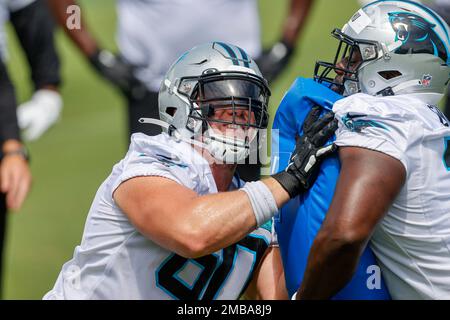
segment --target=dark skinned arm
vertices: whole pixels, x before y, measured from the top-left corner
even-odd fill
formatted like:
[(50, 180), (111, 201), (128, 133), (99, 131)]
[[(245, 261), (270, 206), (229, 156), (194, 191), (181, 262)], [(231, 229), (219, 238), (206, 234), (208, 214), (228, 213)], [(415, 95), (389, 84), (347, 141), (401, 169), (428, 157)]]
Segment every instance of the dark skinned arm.
[(291, 0), (289, 9), (289, 13), (285, 21), (283, 30), (283, 34), (282, 39), (288, 44), (292, 47), (294, 47), (299, 35), (303, 29), (314, 0)]
[(329, 299), (343, 288), (351, 278), (356, 270), (359, 259), (377, 224), (384, 216), (403, 186), (406, 175), (406, 170), (400, 161), (383, 153), (356, 147), (342, 147), (339, 152), (342, 168), (333, 199), (325, 220), (312, 246), (309, 256), (303, 282), (297, 293), (297, 299)]
[(87, 58), (91, 56), (98, 50), (97, 42), (93, 36), (89, 32), (81, 15), (81, 29), (76, 29), (70, 30), (67, 26), (67, 20), (69, 16), (67, 12), (67, 8), (73, 5), (77, 5), (76, 0), (47, 0), (50, 8), (59, 25), (63, 28), (66, 33)]
[(262, 73), (269, 83), (275, 80), (287, 66), (293, 54), (299, 35), (303, 29), (314, 0), (291, 0), (288, 12), (288, 16), (286, 17), (281, 38), (269, 48), (266, 48), (261, 55), (256, 61)]
[(125, 95), (140, 99), (146, 94), (147, 90), (146, 86), (135, 76), (135, 66), (131, 65), (120, 56), (102, 48), (91, 34), (82, 18), (80, 17), (81, 28), (71, 30), (67, 25), (67, 20), (69, 16), (68, 7), (76, 4), (76, 0), (47, 0), (51, 9), (59, 24), (63, 28), (67, 34), (88, 60), (93, 68), (103, 77), (109, 81), (122, 91)]

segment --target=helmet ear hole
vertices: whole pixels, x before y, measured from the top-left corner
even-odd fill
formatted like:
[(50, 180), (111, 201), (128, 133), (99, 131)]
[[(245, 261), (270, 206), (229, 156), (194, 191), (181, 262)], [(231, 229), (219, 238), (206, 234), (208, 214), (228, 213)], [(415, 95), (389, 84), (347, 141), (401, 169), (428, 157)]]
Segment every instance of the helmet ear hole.
[(177, 108), (173, 107), (167, 107), (165, 111), (168, 114), (172, 117), (174, 117), (177, 110)]
[(400, 71), (396, 70), (384, 70), (386, 71), (381, 71), (377, 73), (386, 80), (390, 80), (397, 77), (402, 76), (402, 73)]

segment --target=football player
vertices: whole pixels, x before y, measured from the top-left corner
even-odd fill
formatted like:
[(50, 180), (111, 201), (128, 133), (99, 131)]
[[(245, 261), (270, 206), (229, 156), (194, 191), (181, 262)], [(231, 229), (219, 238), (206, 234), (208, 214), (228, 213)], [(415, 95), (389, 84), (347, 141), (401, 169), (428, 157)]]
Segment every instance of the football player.
[[(152, 136), (161, 132), (160, 126), (142, 124), (138, 120), (142, 117), (158, 118), (158, 91), (165, 74), (172, 63), (179, 55), (196, 45), (212, 41), (231, 42), (241, 47), (253, 57), (258, 57), (257, 62), (263, 74), (268, 81), (274, 80), (285, 68), (293, 55), (299, 35), (302, 30), (314, 0), (291, 0), (280, 39), (269, 48), (262, 50), (261, 46), (258, 1), (254, 0), (231, 1), (227, 0), (211, 0), (207, 1), (193, 0), (178, 1), (172, 0), (145, 1), (131, 0), (117, 0), (118, 31), (117, 37), (120, 54), (116, 55), (103, 48), (93, 37), (84, 23), (80, 29), (69, 29), (67, 23), (71, 5), (75, 4), (76, 0), (50, 0), (49, 2), (60, 24), (98, 73), (115, 85), (125, 94), (128, 106), (128, 123), (129, 133), (142, 132)], [(251, 181), (260, 179), (260, 164), (256, 154), (252, 154), (250, 159), (239, 165), (237, 169), (244, 181)], [(253, 143), (258, 144), (258, 138)]]
[(449, 28), (442, 18), (425, 6), (411, 1), (377, 1), (356, 12), (342, 30), (335, 29), (332, 34), (340, 42), (334, 63), (318, 63), (315, 78), (347, 96), (334, 104), (333, 109), (339, 121), (339, 128), (336, 134), (341, 170), (332, 202), (325, 219), (312, 245), (302, 283), (296, 294), (296, 299), (312, 299), (329, 298), (345, 286), (353, 274), (364, 248), (369, 242), (380, 266), (390, 294), (395, 299), (450, 299), (450, 284), (447, 271), (450, 267), (449, 245), (450, 241), (450, 134), (449, 121), (436, 106), (442, 97), (449, 78), (450, 47)]
[[(223, 42), (214, 42), (198, 46), (185, 53), (172, 65), (162, 83), (159, 93), (159, 110), (165, 132), (155, 136), (134, 133), (127, 156), (113, 168), (112, 173), (100, 187), (89, 212), (82, 241), (75, 251), (73, 259), (64, 265), (53, 289), (46, 295), (45, 299), (237, 299), (248, 287), (248, 292), (257, 292), (249, 297), (269, 298), (286, 298), (282, 267), (277, 247), (270, 248), (271, 232), (270, 219), (285, 202), (304, 191), (312, 184), (318, 164), (336, 148), (333, 144), (323, 146), (338, 126), (331, 112), (320, 118), (317, 110), (312, 111), (304, 125), (304, 134), (299, 138), (287, 169), (264, 180), (244, 184), (235, 173), (236, 163), (247, 156), (251, 142), (259, 130), (267, 127), (268, 119), (267, 107), (270, 91), (256, 64), (243, 49)], [(156, 119), (142, 119), (143, 123), (161, 121)]]
[[(290, 296), (294, 294), (302, 283), (311, 246), (326, 216), (327, 211), (332, 201), (340, 171), (339, 156), (335, 154), (325, 159), (319, 170), (317, 178), (314, 184), (310, 189), (281, 208), (279, 213), (274, 218), (274, 226), (283, 262), (287, 290)], [(297, 78), (283, 98), (276, 112), (272, 132), (272, 172), (287, 167), (289, 160), (289, 155), (295, 147), (295, 135), (302, 135), (301, 128), (309, 111), (318, 107), (322, 110), (331, 110), (335, 102), (343, 98), (343, 96), (331, 90), (326, 84), (317, 82), (312, 79)], [(370, 247), (366, 247), (362, 254), (357, 267), (352, 278), (345, 287), (331, 297), (335, 300), (384, 300), (390, 297), (375, 257)]]

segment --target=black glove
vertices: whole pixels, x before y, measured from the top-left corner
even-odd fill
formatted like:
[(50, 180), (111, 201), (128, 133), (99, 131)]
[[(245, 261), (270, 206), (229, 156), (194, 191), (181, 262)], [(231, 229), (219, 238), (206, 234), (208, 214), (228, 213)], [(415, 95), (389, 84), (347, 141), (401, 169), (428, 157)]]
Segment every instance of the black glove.
[(135, 67), (127, 63), (119, 56), (117, 56), (106, 50), (99, 50), (89, 58), (90, 62), (99, 73), (105, 78), (117, 86), (124, 94), (138, 99), (143, 97), (146, 93), (147, 89), (143, 83), (135, 77), (134, 72)]
[(297, 140), (296, 147), (285, 170), (271, 176), (278, 181), (281, 185), (289, 194), (291, 198), (296, 197), (299, 193), (309, 189), (316, 179), (318, 170), (323, 159), (337, 150), (337, 146), (333, 143), (326, 146), (323, 145), (332, 137), (338, 126), (338, 122), (334, 117), (334, 113), (330, 112), (319, 119), (321, 108), (316, 106), (309, 113), (303, 125), (303, 135)]
[(269, 83), (276, 79), (277, 77), (283, 70), (289, 61), (292, 54), (294, 48), (285, 41), (279, 41), (273, 45), (270, 49), (265, 49), (259, 58), (256, 59), (256, 62), (260, 70), (264, 77)]

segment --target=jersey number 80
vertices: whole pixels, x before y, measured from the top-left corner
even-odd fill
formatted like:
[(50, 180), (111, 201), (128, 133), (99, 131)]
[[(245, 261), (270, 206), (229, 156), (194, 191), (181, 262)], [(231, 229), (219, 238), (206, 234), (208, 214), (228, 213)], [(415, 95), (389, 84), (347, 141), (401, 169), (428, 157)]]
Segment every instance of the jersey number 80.
[[(217, 254), (212, 254), (194, 259), (188, 259), (175, 254), (169, 256), (156, 271), (156, 285), (175, 299), (184, 300), (215, 300), (226, 283), (230, 275), (236, 267), (236, 261), (240, 251), (242, 250), (252, 255), (253, 261), (251, 268), (244, 268), (246, 271), (240, 269), (235, 271), (247, 273), (240, 279), (245, 278), (245, 284), (238, 284), (242, 291), (247, 287), (255, 270), (268, 246), (264, 238), (257, 236), (249, 235), (238, 243), (221, 250), (221, 255)], [(183, 280), (179, 275), (188, 263), (196, 266), (198, 273), (195, 280), (190, 284)]]

